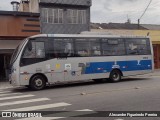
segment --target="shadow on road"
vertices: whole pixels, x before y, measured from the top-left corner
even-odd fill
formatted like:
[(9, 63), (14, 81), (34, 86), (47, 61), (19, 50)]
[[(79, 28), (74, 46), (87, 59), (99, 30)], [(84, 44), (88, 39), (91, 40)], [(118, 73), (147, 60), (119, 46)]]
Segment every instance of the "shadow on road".
[(138, 81), (142, 81), (145, 80), (143, 81), (150, 80), (152, 79), (148, 78), (124, 78), (119, 82), (129, 82)]

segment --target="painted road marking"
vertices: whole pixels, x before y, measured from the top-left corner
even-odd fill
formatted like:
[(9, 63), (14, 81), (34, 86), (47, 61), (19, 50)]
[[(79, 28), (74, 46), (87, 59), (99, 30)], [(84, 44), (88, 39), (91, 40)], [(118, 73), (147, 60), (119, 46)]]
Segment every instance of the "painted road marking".
[(42, 105), (29, 107), (19, 108), (7, 110), (3, 110), (6, 111), (32, 111), (45, 109), (52, 108), (62, 107), (72, 105), (67, 103), (61, 102), (63, 103), (58, 103), (50, 104)]
[(0, 94), (9, 93), (11, 93), (11, 91), (0, 91)]
[(0, 86), (0, 90), (6, 90), (4, 89), (14, 88), (12, 87), (4, 87)]
[(0, 94), (0, 97), (4, 96), (3, 97), (5, 96), (14, 95), (19, 95), (23, 93), (13, 93), (11, 94)]
[(14, 101), (10, 102), (0, 103), (0, 106), (3, 106), (14, 105), (28, 103), (37, 102), (51, 100), (48, 98), (37, 98), (39, 99), (34, 99), (26, 100), (18, 101)]
[(89, 112), (94, 110), (87, 109), (83, 109), (81, 110), (76, 110), (79, 111), (84, 111)]
[(0, 98), (0, 100), (7, 100), (12, 99), (21, 98), (32, 97), (36, 95), (32, 95), (30, 94), (28, 95), (16, 96), (10, 97), (6, 97)]

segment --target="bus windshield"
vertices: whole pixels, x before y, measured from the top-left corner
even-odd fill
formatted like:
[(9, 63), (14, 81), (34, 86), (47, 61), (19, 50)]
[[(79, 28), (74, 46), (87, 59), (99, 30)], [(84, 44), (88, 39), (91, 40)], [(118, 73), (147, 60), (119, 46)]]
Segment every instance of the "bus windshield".
[(12, 65), (16, 60), (24, 44), (27, 40), (28, 39), (24, 39), (21, 43), (19, 46), (18, 44), (18, 46), (14, 51), (11, 58), (10, 64)]

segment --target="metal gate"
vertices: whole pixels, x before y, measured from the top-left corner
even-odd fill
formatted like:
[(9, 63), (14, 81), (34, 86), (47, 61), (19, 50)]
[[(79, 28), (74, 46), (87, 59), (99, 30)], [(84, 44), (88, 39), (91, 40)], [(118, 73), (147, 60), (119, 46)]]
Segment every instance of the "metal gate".
[(9, 78), (9, 64), (11, 56), (11, 54), (0, 54), (0, 81), (7, 81)]

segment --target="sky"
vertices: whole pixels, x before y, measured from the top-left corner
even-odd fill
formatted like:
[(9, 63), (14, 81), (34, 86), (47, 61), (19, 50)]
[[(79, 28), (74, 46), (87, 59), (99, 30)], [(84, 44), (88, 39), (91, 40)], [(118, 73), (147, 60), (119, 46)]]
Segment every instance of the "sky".
[[(140, 18), (150, 1), (151, 0), (92, 0), (91, 15), (91, 22), (100, 23), (111, 23), (109, 22), (116, 23), (125, 23), (129, 18), (131, 21), (131, 23), (137, 23), (139, 18)], [(152, 2), (149, 7), (148, 9), (140, 21), (141, 24), (160, 24), (160, 0), (152, 0)], [(11, 7), (10, 2), (13, 0), (0, 0), (0, 10), (8, 10), (8, 11), (12, 10), (12, 5)], [(21, 0), (16, 0), (19, 1)]]

